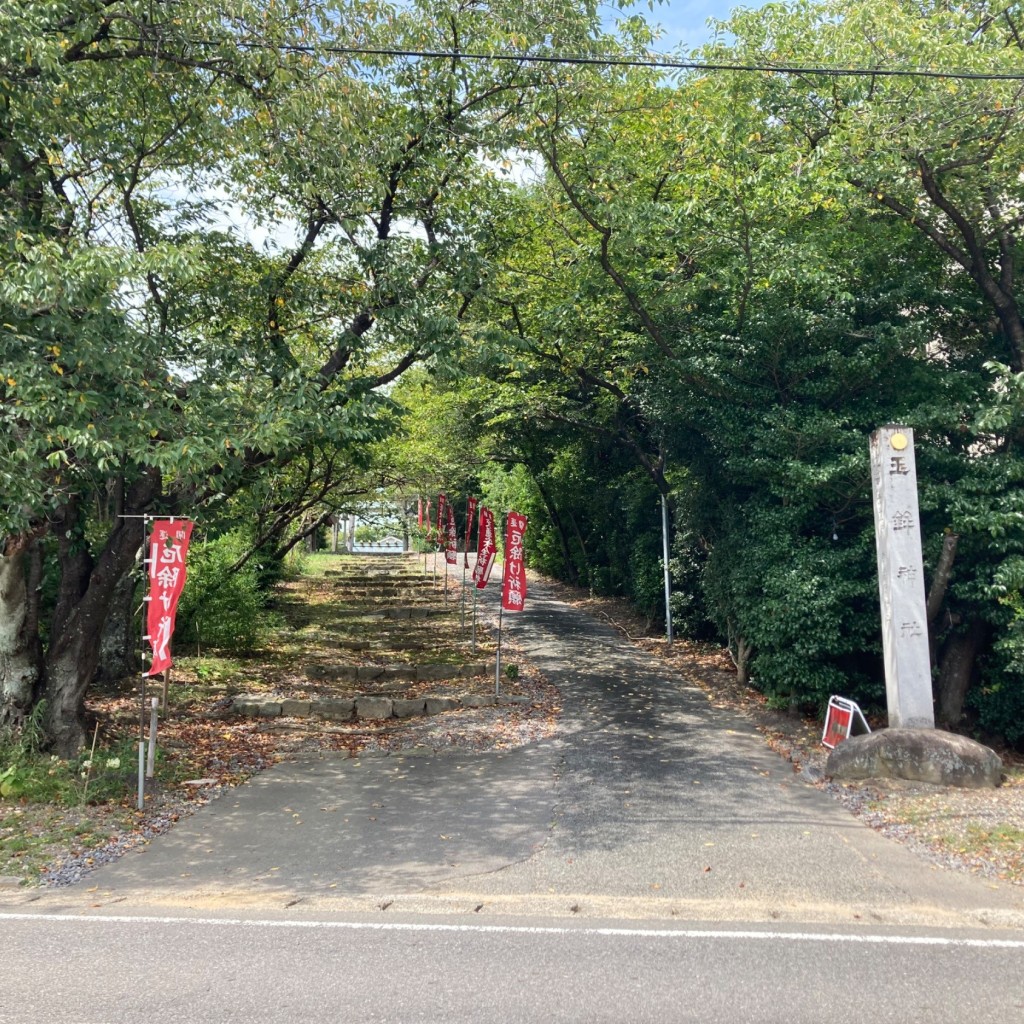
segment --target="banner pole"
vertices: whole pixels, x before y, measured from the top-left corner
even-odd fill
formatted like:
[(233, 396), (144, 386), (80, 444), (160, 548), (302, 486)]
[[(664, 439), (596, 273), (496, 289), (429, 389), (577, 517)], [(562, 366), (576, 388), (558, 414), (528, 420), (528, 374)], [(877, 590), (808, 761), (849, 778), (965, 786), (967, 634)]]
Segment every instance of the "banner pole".
[(140, 633), (141, 637), (140, 719), (139, 742), (139, 759), (137, 808), (143, 811), (145, 796), (145, 730), (147, 683), (146, 660), (146, 649), (148, 617), (148, 583), (150, 559), (147, 554), (149, 515), (144, 515), (141, 520), (143, 537), (141, 546), (144, 599), (142, 605)]
[(477, 589), (474, 585), (473, 592), (472, 625), (472, 650), (474, 654), (476, 652), (477, 634)]
[[(499, 601), (499, 612), (495, 678), (495, 695), (500, 696), (500, 677), (502, 617), (504, 600), (505, 582), (509, 558), (507, 548), (503, 553), (502, 583)], [(507, 543), (508, 525), (506, 516), (505, 531), (504, 535)]]
[(671, 606), (671, 578), (669, 562), (670, 551), (669, 522), (666, 496), (662, 494), (661, 501), (663, 544), (663, 562), (667, 642), (670, 646), (673, 642), (673, 628)]
[[(142, 649), (142, 671), (140, 685), (140, 725), (139, 736), (140, 742), (145, 741), (145, 735), (147, 676), (145, 668), (145, 645), (147, 638), (147, 608), (144, 600), (143, 606), (141, 627)], [(143, 516), (142, 525), (143, 536), (141, 549), (143, 555), (142, 560), (144, 587), (149, 574), (147, 570), (151, 558), (147, 557), (148, 529), (148, 517)]]
[(502, 622), (503, 605), (499, 603), (499, 615), (497, 635), (495, 678), (495, 695), (500, 697), (501, 650)]
[(461, 628), (464, 630), (466, 626), (466, 592), (467, 570), (467, 563), (464, 556), (463, 563), (462, 588), (461, 595)]
[(144, 810), (145, 770), (145, 761), (146, 745), (145, 740), (140, 740), (138, 746), (138, 794), (137, 809), (141, 811)]
[(151, 702), (151, 709), (149, 735), (146, 769), (146, 778), (153, 778), (155, 771), (155, 763), (156, 745), (158, 722), (158, 700), (155, 696)]

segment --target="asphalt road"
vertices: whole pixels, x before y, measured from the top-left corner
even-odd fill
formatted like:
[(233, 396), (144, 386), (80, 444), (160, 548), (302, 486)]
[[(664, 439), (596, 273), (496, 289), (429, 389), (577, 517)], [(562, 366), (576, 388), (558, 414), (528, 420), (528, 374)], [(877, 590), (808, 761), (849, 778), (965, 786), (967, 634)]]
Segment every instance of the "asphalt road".
[(0, 918), (4, 955), (0, 983), (0, 1024), (132, 1024), (148, 1020), (186, 1024), (318, 1022), (434, 1022), (476, 1024), (534, 1022), (663, 1022), (817, 1024), (822, 1021), (963, 1024), (964, 1020), (1016, 1021), (1024, 1012), (1021, 978), (1024, 942), (987, 937), (959, 943), (946, 935), (707, 929), (506, 925), (349, 920), (95, 918)]
[[(483, 926), (468, 924), (260, 919), (50, 919), (33, 916), (0, 921), (5, 946), (0, 1024), (119, 1024), (147, 1020), (195, 1024), (312, 1022), (559, 1022), (778, 1022), (782, 1024), (881, 1021), (963, 1024), (965, 1020), (1017, 1021), (1024, 1010), (1024, 992), (1020, 983), (1024, 941), (939, 936), (805, 931), (650, 929), (607, 927)], [(52, 966), (48, 980), (40, 970), (43, 960)]]

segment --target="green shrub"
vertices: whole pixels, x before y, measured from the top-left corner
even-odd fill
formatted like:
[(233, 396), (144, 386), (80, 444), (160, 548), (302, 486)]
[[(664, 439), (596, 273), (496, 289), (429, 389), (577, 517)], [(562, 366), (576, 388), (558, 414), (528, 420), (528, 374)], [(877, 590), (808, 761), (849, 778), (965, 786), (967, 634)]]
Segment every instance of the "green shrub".
[(255, 558), (251, 559), (238, 571), (230, 570), (248, 548), (241, 533), (233, 532), (211, 540), (193, 544), (189, 551), (187, 580), (179, 605), (175, 635), (178, 642), (197, 643), (230, 650), (246, 650), (254, 648), (269, 624), (264, 608), (265, 598), (260, 586), (260, 565)]

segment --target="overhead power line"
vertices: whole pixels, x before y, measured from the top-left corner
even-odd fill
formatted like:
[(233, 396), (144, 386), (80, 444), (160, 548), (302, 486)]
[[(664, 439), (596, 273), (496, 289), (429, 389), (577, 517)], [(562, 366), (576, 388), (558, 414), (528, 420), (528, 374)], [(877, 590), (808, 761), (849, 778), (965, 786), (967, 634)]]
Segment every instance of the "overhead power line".
[[(764, 62), (720, 62), (692, 59), (678, 60), (659, 55), (626, 57), (606, 56), (583, 56), (498, 52), (489, 53), (454, 50), (437, 50), (335, 45), (322, 47), (296, 44), (275, 44), (251, 41), (235, 41), (239, 49), (260, 49), (278, 52), (315, 54), (328, 53), (350, 56), (377, 56), (507, 63), (522, 63), (608, 67), (624, 67), (707, 72), (747, 72), (813, 75), (832, 77), (889, 77), (992, 81), (1024, 81), (1024, 70), (1011, 72), (977, 71), (960, 68), (935, 68), (884, 66), (854, 66)], [(224, 44), (213, 40), (190, 39), (190, 45), (218, 47)], [(111, 39), (139, 44), (146, 40), (110, 35)]]
[[(459, 60), (649, 68), (654, 69), (735, 72), (765, 72), (820, 75), (834, 77), (921, 77), (951, 79), (1024, 81), (1024, 72), (996, 72), (949, 69), (880, 67), (856, 67), (763, 63), (714, 62), (695, 60), (672, 60), (662, 57), (617, 57), (603, 56), (589, 57), (575, 56), (394, 49), (384, 48), (331, 46), (322, 48), (327, 52), (350, 55), (369, 55)], [(316, 52), (314, 47), (281, 47), (296, 51)]]

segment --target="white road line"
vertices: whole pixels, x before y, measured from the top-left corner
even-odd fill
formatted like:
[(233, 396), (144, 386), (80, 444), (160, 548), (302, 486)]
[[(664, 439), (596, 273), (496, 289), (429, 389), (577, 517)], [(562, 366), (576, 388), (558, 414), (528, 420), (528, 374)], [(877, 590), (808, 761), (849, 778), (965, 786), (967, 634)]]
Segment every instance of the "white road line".
[(925, 936), (738, 930), (721, 930), (563, 927), (543, 926), (385, 922), (355, 922), (155, 916), (47, 914), (9, 913), (0, 912), (0, 921), (91, 924), (149, 924), (214, 927), (359, 931), (432, 932), (559, 936), (587, 936), (674, 939), (767, 940), (824, 943), (1006, 949), (1024, 949), (1024, 940), (964, 938)]

